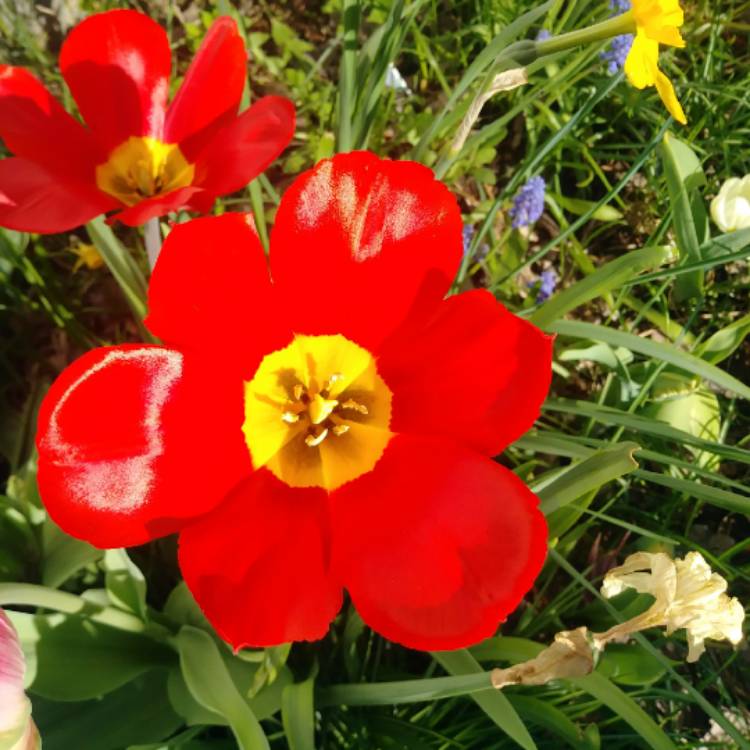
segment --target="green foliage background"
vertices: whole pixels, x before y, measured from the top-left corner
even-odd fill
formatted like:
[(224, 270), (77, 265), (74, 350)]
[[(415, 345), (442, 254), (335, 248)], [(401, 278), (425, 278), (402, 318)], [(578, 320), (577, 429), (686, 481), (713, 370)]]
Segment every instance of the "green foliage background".
[[(686, 666), (684, 640), (655, 632), (608, 650), (592, 675), (584, 679), (500, 692), (489, 689), (485, 669), (528, 659), (559, 630), (584, 625), (601, 630), (645, 607), (643, 596), (602, 601), (596, 585), (606, 570), (633, 550), (700, 551), (743, 601), (750, 602), (748, 542), (749, 280), (750, 230), (723, 237), (707, 220), (707, 204), (725, 178), (750, 172), (749, 2), (686, 2), (688, 48), (662, 58), (689, 114), (686, 129), (671, 123), (653, 91), (639, 92), (606, 71), (598, 45), (532, 63), (530, 85), (490, 100), (460, 153), (449, 152), (450, 141), (484, 73), (502, 49), (545, 28), (556, 34), (608, 17), (606, 2), (550, 2), (539, 8), (529, 0), (262, 2), (212, 3), (0, 2), (0, 62), (30, 67), (72, 108), (55, 65), (60, 43), (80, 14), (116, 7), (139, 7), (165, 25), (173, 44), (175, 67), (181, 75), (214, 17), (230, 11), (243, 24), (250, 53), (251, 93), (285, 93), (298, 105), (296, 140), (276, 165), (245, 192), (222, 200), (219, 210), (252, 210), (265, 238), (281, 193), (297, 173), (341, 148), (367, 148), (395, 158), (416, 158), (433, 167), (459, 197), (466, 223), (478, 228), (456, 288), (487, 287), (509, 306), (557, 335), (555, 382), (537, 427), (501, 457), (539, 493), (551, 528), (550, 556), (538, 583), (498, 637), (467, 651), (429, 655), (397, 648), (366, 629), (352, 608), (346, 606), (325, 642), (234, 654), (216, 639), (178, 576), (173, 540), (106, 554), (65, 535), (45, 516), (35, 487), (34, 413), (51, 379), (68, 361), (92, 346), (141, 338), (147, 270), (141, 234), (121, 226), (109, 231), (100, 221), (67, 236), (31, 236), (0, 232), (0, 450), (8, 486), (0, 501), (0, 605), (9, 607), (26, 649), (34, 713), (48, 750), (210, 750), (264, 748), (462, 749), (748, 747), (748, 651), (717, 644), (696, 664)], [(529, 233), (510, 231), (507, 211), (519, 185), (538, 173), (549, 183), (545, 215)], [(73, 271), (78, 241), (96, 243), (108, 267)], [(557, 293), (543, 305), (535, 304), (539, 273), (554, 268), (561, 278)], [(387, 63), (395, 61), (413, 93), (396, 93), (383, 85)]]

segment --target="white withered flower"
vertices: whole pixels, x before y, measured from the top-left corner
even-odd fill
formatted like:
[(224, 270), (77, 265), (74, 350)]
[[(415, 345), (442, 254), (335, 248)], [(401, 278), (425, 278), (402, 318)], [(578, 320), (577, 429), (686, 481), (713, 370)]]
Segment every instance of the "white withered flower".
[(711, 216), (718, 227), (726, 233), (750, 227), (750, 174), (742, 178), (733, 177), (725, 181), (721, 188), (719, 193), (713, 200), (711, 204)]
[(0, 750), (38, 750), (41, 746), (39, 736), (31, 717), (31, 704), (24, 691), (24, 682), (25, 664), (23, 654), (15, 631), (6, 614), (0, 608)]
[(705, 639), (726, 640), (736, 645), (742, 638), (742, 625), (745, 615), (743, 607), (736, 598), (730, 598), (726, 593), (727, 581), (714, 572), (699, 553), (690, 551), (684, 559), (672, 560), (667, 554), (638, 552), (628, 557), (623, 565), (609, 571), (605, 577), (601, 594), (609, 598), (628, 588), (653, 596), (656, 600), (647, 611), (632, 620), (617, 626), (603, 636), (604, 640), (628, 635), (643, 629), (656, 626), (665, 627), (668, 634), (680, 629), (686, 629), (689, 648), (687, 661), (695, 662), (705, 650)]

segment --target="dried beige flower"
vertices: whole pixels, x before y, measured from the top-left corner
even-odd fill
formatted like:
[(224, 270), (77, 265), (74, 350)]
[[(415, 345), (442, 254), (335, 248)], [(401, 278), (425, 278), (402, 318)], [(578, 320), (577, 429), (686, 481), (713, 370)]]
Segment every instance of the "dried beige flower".
[(654, 626), (665, 627), (668, 635), (679, 629), (686, 629), (689, 648), (687, 662), (695, 662), (705, 650), (705, 639), (726, 640), (736, 645), (743, 638), (742, 625), (745, 615), (743, 607), (737, 599), (726, 595), (727, 581), (718, 574), (713, 572), (699, 552), (689, 552), (684, 559), (671, 559), (667, 554), (639, 552), (628, 557), (623, 565), (609, 571), (603, 582), (602, 593), (605, 597), (611, 597), (628, 588), (652, 595), (656, 601), (646, 612), (595, 637), (598, 646), (612, 640), (626, 638), (633, 633)]
[(546, 648), (535, 658), (506, 669), (496, 669), (491, 672), (491, 679), (493, 687), (500, 689), (508, 685), (522, 684), (527, 685), (541, 685), (555, 679), (581, 677), (592, 672), (594, 661), (592, 647), (585, 626), (571, 631), (563, 631), (556, 634), (553, 644)]

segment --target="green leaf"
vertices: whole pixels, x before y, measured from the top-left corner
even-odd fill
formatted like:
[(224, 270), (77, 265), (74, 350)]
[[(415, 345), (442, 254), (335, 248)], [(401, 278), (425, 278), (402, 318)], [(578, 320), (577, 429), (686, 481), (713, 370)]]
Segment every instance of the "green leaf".
[(715, 365), (723, 361), (734, 353), (742, 344), (750, 332), (750, 313), (724, 327), (699, 345), (696, 349), (697, 356)]
[(126, 551), (122, 549), (111, 549), (106, 551), (104, 559), (105, 577), (106, 588), (112, 604), (120, 608), (133, 613), (145, 621), (147, 617), (146, 598), (146, 583), (142, 572), (129, 558)]
[(548, 195), (552, 198), (563, 208), (567, 211), (576, 215), (584, 215), (591, 211), (590, 218), (598, 221), (609, 222), (613, 222), (618, 221), (623, 218), (623, 214), (619, 210), (607, 204), (601, 205), (595, 202), (581, 199), (567, 197), (548, 190)]
[(183, 580), (170, 592), (164, 607), (164, 614), (177, 624), (194, 626), (212, 633), (213, 629)]
[[(666, 371), (660, 374), (654, 382), (652, 388), (653, 399), (640, 412), (653, 419), (669, 424), (673, 427), (703, 440), (719, 442), (721, 433), (721, 413), (717, 395), (697, 381), (681, 373)], [(698, 466), (707, 468), (718, 463), (714, 454), (693, 448), (689, 448), (693, 453)]]
[(714, 453), (728, 459), (738, 461), (746, 464), (750, 463), (750, 451), (736, 446), (715, 443), (697, 438), (663, 423), (621, 410), (584, 401), (571, 401), (564, 399), (548, 399), (542, 407), (544, 411), (567, 413), (592, 419), (602, 424), (622, 426), (637, 433), (643, 433), (674, 442), (680, 445), (691, 445)]
[(596, 670), (613, 681), (623, 685), (641, 688), (652, 684), (661, 678), (666, 672), (665, 667), (639, 644), (633, 643), (624, 644), (610, 643), (600, 658)]
[(455, 677), (444, 677), (363, 684), (337, 684), (318, 690), (317, 704), (323, 706), (385, 705), (432, 701), (457, 696), (461, 696), (488, 689), (491, 685), (489, 672)]
[(87, 565), (100, 559), (104, 553), (100, 550), (85, 542), (71, 537), (61, 530), (48, 516), (42, 527), (42, 556), (41, 567), (43, 584), (54, 588), (58, 587), (72, 575)]
[(636, 476), (654, 484), (664, 486), (682, 493), (691, 498), (699, 498), (726, 510), (750, 516), (750, 497), (745, 496), (698, 482), (640, 469)]
[(147, 313), (147, 283), (137, 263), (127, 249), (119, 241), (112, 230), (100, 215), (86, 225), (89, 236), (123, 292), (137, 322), (141, 322)]
[(620, 287), (624, 282), (629, 281), (645, 270), (657, 267), (666, 261), (670, 254), (670, 248), (656, 246), (630, 252), (608, 263), (553, 297), (536, 310), (531, 317), (532, 322), (543, 328), (572, 310), (593, 299)]
[(176, 638), (182, 672), (187, 687), (195, 700), (210, 711), (221, 715), (226, 719), (234, 734), (241, 750), (269, 750), (269, 744), (258, 720), (236, 687), (222, 658), (217, 645), (211, 636), (202, 630), (188, 626), (182, 626)]
[[(684, 261), (695, 262), (702, 260), (701, 247), (709, 238), (708, 216), (700, 187), (706, 184), (705, 174), (695, 153), (687, 144), (666, 132), (660, 149), (671, 203), (673, 211), (674, 225), (678, 248)], [(680, 301), (701, 296), (703, 292), (703, 274), (700, 270), (677, 277), (675, 284), (675, 298)]]
[(583, 678), (569, 680), (572, 684), (587, 692), (609, 708), (616, 716), (630, 725), (644, 740), (651, 750), (676, 750), (676, 746), (647, 713), (629, 696), (604, 676), (595, 672)]
[(170, 736), (183, 723), (170, 706), (166, 691), (166, 674), (164, 670), (153, 670), (99, 699), (82, 702), (53, 702), (38, 696), (32, 696), (33, 716), (42, 736), (44, 750), (119, 750), (134, 744), (158, 742)]
[[(504, 693), (494, 688), (472, 693), (471, 697), (496, 725), (519, 745), (527, 750), (536, 750), (536, 745), (523, 722)], [(480, 665), (468, 650), (461, 649), (456, 651), (432, 652), (433, 658), (451, 674), (457, 676), (476, 674), (486, 674)]]
[(623, 347), (653, 360), (666, 362), (715, 384), (719, 387), (735, 393), (745, 399), (750, 399), (750, 387), (722, 370), (698, 357), (670, 344), (658, 342), (626, 332), (604, 326), (578, 321), (558, 320), (544, 327), (547, 331), (576, 338), (605, 342), (614, 347)]
[(601, 450), (582, 461), (565, 468), (552, 479), (539, 488), (533, 488), (540, 499), (540, 508), (546, 516), (588, 493), (599, 488), (609, 482), (637, 469), (638, 465), (632, 455), (641, 447), (632, 442), (623, 442)]
[(314, 703), (314, 692), (315, 674), (302, 682), (288, 685), (283, 689), (281, 706), (282, 720), (287, 742), (290, 750), (315, 750), (315, 726)]
[(543, 700), (513, 693), (508, 695), (510, 702), (524, 720), (542, 727), (556, 735), (564, 742), (576, 750), (599, 750), (599, 744), (586, 735), (563, 711), (558, 708), (549, 700)]
[(59, 614), (43, 615), (9, 612), (9, 616), (18, 631), (29, 669), (28, 679), (32, 680), (30, 689), (34, 693), (54, 700), (67, 701), (81, 701), (97, 697), (113, 691), (154, 667), (171, 666), (176, 660), (174, 652), (167, 646), (143, 635), (120, 630), (79, 616)]
[(750, 246), (750, 227), (721, 235), (710, 240), (701, 247), (701, 257), (707, 259), (720, 258), (725, 255), (731, 255), (744, 250)]

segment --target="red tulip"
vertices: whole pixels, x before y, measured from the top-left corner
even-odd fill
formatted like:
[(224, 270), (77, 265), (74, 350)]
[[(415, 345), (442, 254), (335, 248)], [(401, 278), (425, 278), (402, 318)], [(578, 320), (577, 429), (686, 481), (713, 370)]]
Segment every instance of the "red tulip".
[(472, 291), (444, 299), (462, 257), (462, 224), (455, 198), (424, 166), (354, 152), (322, 162), (296, 180), (281, 201), (271, 239), (270, 274), (259, 240), (242, 214), (200, 219), (173, 228), (150, 279), (148, 325), (165, 345), (124, 345), (93, 350), (72, 364), (54, 383), (41, 408), (38, 435), (40, 492), (51, 515), (67, 532), (102, 547), (140, 544), (161, 535), (180, 532), (179, 562), (187, 584), (219, 633), (236, 647), (321, 638), (339, 609), (345, 587), (366, 623), (385, 636), (415, 649), (461, 648), (490, 635), (521, 600), (541, 568), (546, 549), (546, 527), (535, 497), (515, 474), (490, 459), (526, 431), (537, 417), (551, 379), (551, 339), (498, 303), (487, 291)]
[(294, 106), (285, 98), (273, 96), (263, 97), (242, 114), (237, 114), (246, 79), (246, 52), (234, 21), (227, 17), (217, 20), (208, 32), (171, 104), (167, 106), (171, 60), (169, 42), (163, 29), (145, 15), (131, 10), (116, 10), (93, 15), (74, 28), (62, 46), (59, 65), (86, 125), (71, 117), (34, 76), (22, 68), (0, 65), (0, 136), (14, 157), (0, 161), (0, 226), (23, 231), (51, 233), (69, 230), (105, 212), (119, 210), (115, 218), (129, 225), (140, 225), (149, 219), (181, 208), (209, 211), (216, 197), (242, 188), (269, 165), (291, 140), (294, 130)]

